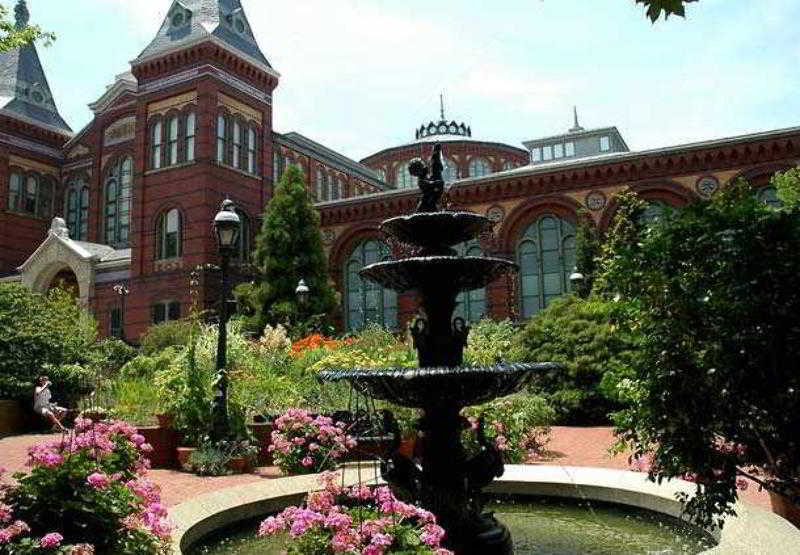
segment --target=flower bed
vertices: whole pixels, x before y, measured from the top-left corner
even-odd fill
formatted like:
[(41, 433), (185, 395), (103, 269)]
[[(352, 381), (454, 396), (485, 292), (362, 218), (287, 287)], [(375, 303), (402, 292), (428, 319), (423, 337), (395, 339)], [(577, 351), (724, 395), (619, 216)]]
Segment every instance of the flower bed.
[(0, 485), (0, 551), (17, 554), (38, 553), (53, 553), (83, 555), (97, 552), (124, 555), (138, 555), (168, 553), (171, 527), (166, 519), (167, 511), (161, 503), (158, 486), (144, 478), (150, 465), (145, 455), (153, 449), (131, 425), (120, 421), (94, 423), (90, 420), (78, 418), (73, 433), (63, 438), (29, 447), (29, 473), (14, 473), (17, 485)]
[(356, 446), (356, 441), (344, 432), (345, 422), (334, 422), (331, 418), (323, 416), (314, 417), (307, 411), (300, 409), (289, 409), (286, 413), (275, 420), (269, 448), (275, 463), (285, 474), (303, 474), (314, 473), (335, 468), (336, 464), (349, 450)]

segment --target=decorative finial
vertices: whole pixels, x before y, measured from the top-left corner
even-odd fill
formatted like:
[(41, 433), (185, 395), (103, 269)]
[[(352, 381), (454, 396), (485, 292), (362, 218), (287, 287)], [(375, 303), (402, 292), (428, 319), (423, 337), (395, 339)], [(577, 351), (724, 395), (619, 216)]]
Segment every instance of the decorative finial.
[(443, 99), (443, 94), (440, 94), (440, 108), (441, 120), (444, 121), (445, 119), (445, 115)]
[(22, 29), (28, 26), (30, 18), (30, 14), (26, 4), (26, 0), (18, 0), (17, 4), (15, 8), (15, 25), (17, 29)]
[(579, 125), (577, 110), (577, 106), (573, 106), (574, 120), (574, 124), (573, 128), (569, 129), (569, 133), (574, 133), (579, 132), (584, 130), (584, 128)]

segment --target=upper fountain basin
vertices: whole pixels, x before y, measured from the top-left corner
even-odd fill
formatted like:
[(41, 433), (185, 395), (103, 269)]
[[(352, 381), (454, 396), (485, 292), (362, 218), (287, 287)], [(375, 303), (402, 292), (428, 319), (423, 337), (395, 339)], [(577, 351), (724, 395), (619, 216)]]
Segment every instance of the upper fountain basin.
[(320, 373), (319, 379), (324, 382), (346, 380), (363, 393), (409, 408), (427, 408), (445, 406), (463, 407), (483, 403), (521, 390), (532, 378), (535, 371), (545, 371), (563, 369), (563, 365), (549, 362), (542, 363), (504, 364), (484, 367), (373, 369), (327, 370)]
[(404, 243), (430, 249), (445, 247), (451, 247), (470, 240), (481, 234), (492, 230), (492, 224), (490, 220), (483, 216), (469, 212), (443, 212), (416, 213), (392, 218), (384, 221), (381, 225), (382, 231)]
[(431, 287), (437, 284), (446, 284), (447, 289), (455, 292), (468, 291), (484, 287), (506, 272), (518, 267), (516, 263), (498, 258), (467, 256), (462, 257), (448, 256), (421, 256), (377, 263), (369, 265), (360, 270), (360, 275), (397, 292), (417, 290), (423, 287)]

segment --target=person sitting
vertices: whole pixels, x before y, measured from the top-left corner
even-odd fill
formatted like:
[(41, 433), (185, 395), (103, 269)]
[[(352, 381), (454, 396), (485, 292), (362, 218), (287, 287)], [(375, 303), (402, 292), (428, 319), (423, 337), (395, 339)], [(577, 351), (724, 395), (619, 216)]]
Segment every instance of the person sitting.
[(33, 408), (36, 413), (42, 416), (50, 422), (58, 429), (63, 432), (65, 429), (61, 422), (68, 411), (64, 408), (50, 402), (51, 396), (50, 388), (51, 384), (47, 376), (40, 376), (37, 381), (38, 385), (35, 387), (34, 396), (34, 404)]

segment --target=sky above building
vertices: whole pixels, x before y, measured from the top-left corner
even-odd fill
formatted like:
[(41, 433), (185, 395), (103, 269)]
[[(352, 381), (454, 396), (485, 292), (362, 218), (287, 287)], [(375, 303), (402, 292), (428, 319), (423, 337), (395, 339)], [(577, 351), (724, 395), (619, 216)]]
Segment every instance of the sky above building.
[[(279, 132), (297, 131), (357, 160), (384, 148), (414, 141), (414, 129), (439, 116), (439, 94), (444, 92), (446, 117), (470, 124), (475, 138), (519, 145), (525, 140), (565, 132), (572, 124), (572, 105), (577, 105), (582, 127), (590, 128), (617, 125), (632, 151), (800, 125), (800, 49), (795, 22), (800, 20), (800, 3), (795, 0), (702, 0), (687, 7), (687, 16), (651, 24), (633, 0), (407, 0), (242, 0), (261, 50), (282, 77), (274, 96), (274, 129)], [(38, 49), (60, 112), (76, 132), (92, 119), (87, 104), (97, 99), (155, 36), (172, 0), (27, 0), (34, 22), (58, 36), (52, 46)], [(12, 8), (12, 0), (1, 1)]]

